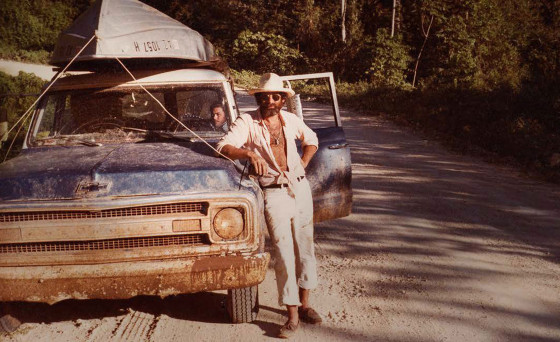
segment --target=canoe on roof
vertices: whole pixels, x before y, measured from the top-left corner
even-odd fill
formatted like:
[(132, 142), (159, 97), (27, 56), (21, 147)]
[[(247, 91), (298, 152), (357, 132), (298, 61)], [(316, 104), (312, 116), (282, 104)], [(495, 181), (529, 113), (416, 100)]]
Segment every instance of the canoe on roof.
[(115, 62), (116, 57), (129, 64), (141, 65), (159, 63), (186, 63), (196, 66), (215, 66), (221, 63), (215, 52), (212, 44), (196, 31), (191, 29), (180, 22), (137, 0), (97, 0), (89, 9), (77, 18), (73, 24), (59, 35), (50, 64), (60, 67), (66, 66), (85, 44), (95, 35), (94, 39), (76, 59), (72, 64), (70, 70), (88, 70)]

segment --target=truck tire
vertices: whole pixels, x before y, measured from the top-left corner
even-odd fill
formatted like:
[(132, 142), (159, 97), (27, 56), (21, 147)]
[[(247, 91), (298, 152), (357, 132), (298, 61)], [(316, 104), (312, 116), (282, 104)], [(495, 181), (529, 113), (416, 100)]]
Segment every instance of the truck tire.
[(16, 331), (21, 324), (20, 320), (15, 317), (11, 315), (8, 306), (8, 304), (4, 303), (0, 303), (0, 332), (4, 332), (9, 333)]
[(246, 323), (251, 322), (256, 319), (259, 310), (258, 291), (258, 286), (257, 286), (228, 290), (227, 303), (228, 312), (232, 322), (235, 323)]

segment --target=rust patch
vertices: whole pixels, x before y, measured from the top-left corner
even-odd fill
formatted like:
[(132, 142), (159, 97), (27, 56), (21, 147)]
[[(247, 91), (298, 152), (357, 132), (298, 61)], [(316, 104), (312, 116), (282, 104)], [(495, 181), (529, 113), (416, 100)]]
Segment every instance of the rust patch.
[(73, 266), (70, 271), (66, 266), (48, 267), (41, 267), (43, 277), (26, 271), (26, 267), (19, 268), (21, 272), (10, 277), (6, 276), (6, 269), (0, 268), (0, 301), (28, 301), (53, 303), (66, 299), (123, 299), (141, 295), (156, 295), (162, 297), (178, 294), (246, 287), (260, 284), (264, 280), (270, 256), (267, 252), (250, 256), (239, 256), (207, 257), (194, 260), (171, 260), (163, 262), (133, 263)]
[(201, 223), (200, 219), (194, 219), (189, 220), (174, 220), (172, 223), (172, 231), (175, 232), (180, 232), (197, 231), (202, 229)]
[(9, 241), (20, 241), (22, 238), (21, 229), (19, 228), (14, 228), (10, 229), (0, 229), (0, 242)]

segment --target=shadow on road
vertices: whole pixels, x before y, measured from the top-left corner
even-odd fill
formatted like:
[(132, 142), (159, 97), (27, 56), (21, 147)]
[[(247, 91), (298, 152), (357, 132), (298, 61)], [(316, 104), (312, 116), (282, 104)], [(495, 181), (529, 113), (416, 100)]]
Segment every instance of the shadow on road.
[(117, 300), (67, 300), (51, 305), (43, 303), (35, 303), (23, 302), (11, 307), (16, 317), (27, 323), (49, 323), (65, 321), (76, 321), (80, 319), (100, 319), (106, 317), (118, 317), (126, 314), (131, 310), (147, 313), (156, 317), (164, 314), (173, 318), (211, 323), (230, 324), (225, 307), (226, 294), (211, 292), (204, 292), (202, 293), (172, 296), (162, 298), (155, 296), (140, 296), (129, 299)]
[[(452, 154), (436, 144), (416, 136), (379, 118), (354, 115), (346, 111), (342, 113), (346, 135), (352, 151), (354, 204), (352, 216), (316, 225), (316, 248), (322, 263), (320, 270), (324, 286), (320, 295), (321, 301), (328, 301), (323, 310), (338, 314), (346, 299), (348, 312), (329, 318), (331, 325), (320, 327), (330, 336), (338, 336), (342, 339), (397, 341), (407, 340), (426, 341), (446, 339), (478, 341), (482, 339), (512, 341), (516, 340), (555, 341), (560, 339), (560, 287), (556, 284), (560, 283), (560, 186), (528, 180), (507, 167), (490, 165), (474, 158)], [(313, 127), (322, 127), (330, 107), (307, 103), (306, 122)], [(368, 328), (355, 334), (349, 332), (361, 326), (353, 324), (365, 309)], [(246, 97), (239, 102), (242, 109), (255, 105)], [(345, 298), (338, 301), (334, 293)]]
[[(416, 137), (404, 134), (390, 126), (371, 124), (372, 133), (366, 140), (360, 131), (347, 129), (347, 137), (352, 147), (354, 201), (353, 213), (360, 215), (392, 215), (400, 218), (398, 226), (407, 229), (409, 233), (401, 237), (405, 241), (417, 244), (416, 252), (430, 254), (442, 254), (449, 248), (473, 252), (484, 251), (524, 256), (540, 254), (543, 258), (557, 263), (560, 259), (560, 189), (555, 185), (541, 184), (521, 178), (508, 169), (489, 165), (466, 157), (452, 155), (442, 149)], [(460, 237), (503, 239), (506, 244), (526, 244), (521, 248), (509, 248), (500, 251), (497, 247), (463, 239)], [(426, 222), (438, 227), (437, 234), (412, 234), (416, 230), (426, 229)], [(452, 245), (427, 251), (426, 242)], [(388, 227), (376, 227), (375, 219), (370, 226), (383, 231)], [(408, 223), (403, 225), (404, 217)], [(350, 119), (347, 125), (353, 123)]]
[[(319, 251), (348, 261), (353, 274), (364, 275), (365, 290), (363, 301), (393, 305), (382, 309), (394, 315), (378, 319), (393, 324), (408, 318), (407, 325), (397, 336), (403, 339), (415, 337), (426, 341), (442, 332), (447, 336), (462, 336), (461, 340), (477, 340), (486, 334), (505, 340), (528, 340), (553, 341), (560, 337), (560, 303), (558, 281), (558, 266), (560, 262), (560, 189), (557, 185), (539, 183), (522, 177), (506, 167), (490, 165), (468, 157), (454, 155), (434, 144), (405, 132), (379, 118), (354, 117), (347, 115), (344, 123), (346, 134), (352, 150), (354, 203), (351, 217), (321, 224), (316, 228)], [(384, 331), (373, 330), (368, 336), (373, 339), (385, 339)], [(433, 332), (424, 335), (426, 325), (433, 327)]]

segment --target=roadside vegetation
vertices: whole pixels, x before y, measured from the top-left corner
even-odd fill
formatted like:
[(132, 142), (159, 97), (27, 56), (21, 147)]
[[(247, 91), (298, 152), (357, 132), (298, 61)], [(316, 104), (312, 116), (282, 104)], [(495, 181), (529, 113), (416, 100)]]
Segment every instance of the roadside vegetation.
[[(7, 120), (8, 124), (6, 128), (10, 131), (9, 135), (5, 132), (1, 132), (0, 137), (2, 141), (0, 152), (0, 162), (6, 159), (16, 156), (21, 149), (26, 131), (29, 126), (29, 120), (21, 121), (23, 123), (14, 127), (21, 117), (37, 98), (33, 95), (39, 94), (42, 87), (46, 81), (32, 74), (21, 72), (15, 78), (0, 71), (0, 117), (1, 121)], [(8, 150), (10, 150), (7, 157)]]
[[(256, 84), (259, 74), (272, 71), (281, 74), (333, 71), (337, 80), (337, 90), (341, 105), (374, 115), (384, 114), (396, 121), (422, 131), (459, 151), (484, 155), (495, 161), (511, 163), (544, 176), (550, 181), (560, 181), (560, 1), (492, 0), (438, 1), (434, 0), (299, 0), (295, 1), (239, 0), (209, 1), (143, 0), (143, 1), (198, 31), (210, 40), (230, 66), (237, 85), (250, 87)], [(22, 1), (6, 0), (0, 17), (0, 58), (45, 62), (53, 49), (58, 33), (72, 22), (90, 4), (89, 0)], [(310, 96), (320, 97), (320, 87), (312, 84), (300, 89)]]

